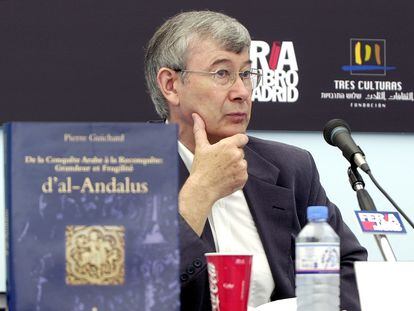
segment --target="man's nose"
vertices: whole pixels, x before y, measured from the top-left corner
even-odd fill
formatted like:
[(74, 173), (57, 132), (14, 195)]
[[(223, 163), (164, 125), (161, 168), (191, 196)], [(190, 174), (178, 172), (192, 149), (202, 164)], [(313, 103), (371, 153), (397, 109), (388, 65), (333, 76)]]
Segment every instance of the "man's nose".
[(230, 98), (233, 100), (237, 100), (244, 101), (251, 96), (252, 90), (252, 89), (249, 85), (249, 80), (244, 81), (238, 74), (236, 78), (236, 79), (229, 91)]

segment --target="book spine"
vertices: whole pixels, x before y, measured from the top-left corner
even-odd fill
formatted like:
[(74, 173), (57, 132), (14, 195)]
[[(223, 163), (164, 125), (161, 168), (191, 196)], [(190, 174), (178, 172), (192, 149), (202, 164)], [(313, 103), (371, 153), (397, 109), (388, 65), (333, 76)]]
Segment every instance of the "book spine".
[(12, 167), (11, 146), (12, 124), (6, 123), (4, 127), (4, 165), (5, 197), (5, 205), (6, 207), (5, 218), (6, 254), (6, 291), (8, 311), (15, 311), (13, 300), (10, 298), (14, 297), (14, 287), (12, 275), (13, 271), (13, 261), (11, 247), (12, 243), (11, 239), (11, 235), (12, 229), (10, 220), (12, 216), (11, 206), (12, 194), (11, 196), (10, 182), (12, 177)]

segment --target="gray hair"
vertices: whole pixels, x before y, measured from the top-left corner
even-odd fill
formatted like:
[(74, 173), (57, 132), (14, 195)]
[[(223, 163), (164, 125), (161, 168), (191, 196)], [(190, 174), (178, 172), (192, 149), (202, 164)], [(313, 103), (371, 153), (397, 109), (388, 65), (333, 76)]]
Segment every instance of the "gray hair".
[(160, 68), (165, 67), (173, 69), (186, 69), (186, 57), (191, 43), (198, 39), (212, 39), (225, 49), (225, 50), (239, 54), (246, 48), (250, 47), (251, 39), (248, 30), (235, 19), (224, 14), (210, 11), (192, 11), (181, 13), (170, 18), (159, 28), (149, 42), (146, 50), (145, 59), (145, 76), (148, 90), (157, 112), (163, 118), (169, 118), (169, 111), (167, 102), (158, 86), (157, 79), (157, 75)]

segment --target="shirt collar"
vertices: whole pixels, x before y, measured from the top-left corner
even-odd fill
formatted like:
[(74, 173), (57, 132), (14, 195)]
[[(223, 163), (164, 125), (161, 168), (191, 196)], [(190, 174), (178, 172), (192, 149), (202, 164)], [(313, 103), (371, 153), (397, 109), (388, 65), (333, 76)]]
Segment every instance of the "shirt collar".
[(194, 157), (193, 153), (183, 144), (179, 141), (178, 142), (178, 151), (181, 158), (189, 172), (191, 169)]
[[(178, 140), (178, 150), (179, 154), (187, 169), (189, 172), (191, 169), (194, 157), (193, 153), (183, 144)], [(169, 122), (167, 118), (165, 121), (166, 124), (169, 124)]]

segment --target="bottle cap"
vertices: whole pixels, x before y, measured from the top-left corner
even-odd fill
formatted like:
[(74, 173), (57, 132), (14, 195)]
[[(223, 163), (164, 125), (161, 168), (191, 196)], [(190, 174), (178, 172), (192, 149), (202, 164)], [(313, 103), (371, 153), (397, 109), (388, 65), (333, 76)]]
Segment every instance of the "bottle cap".
[(309, 221), (314, 220), (327, 220), (328, 216), (328, 208), (325, 206), (309, 206), (307, 210), (307, 217)]

